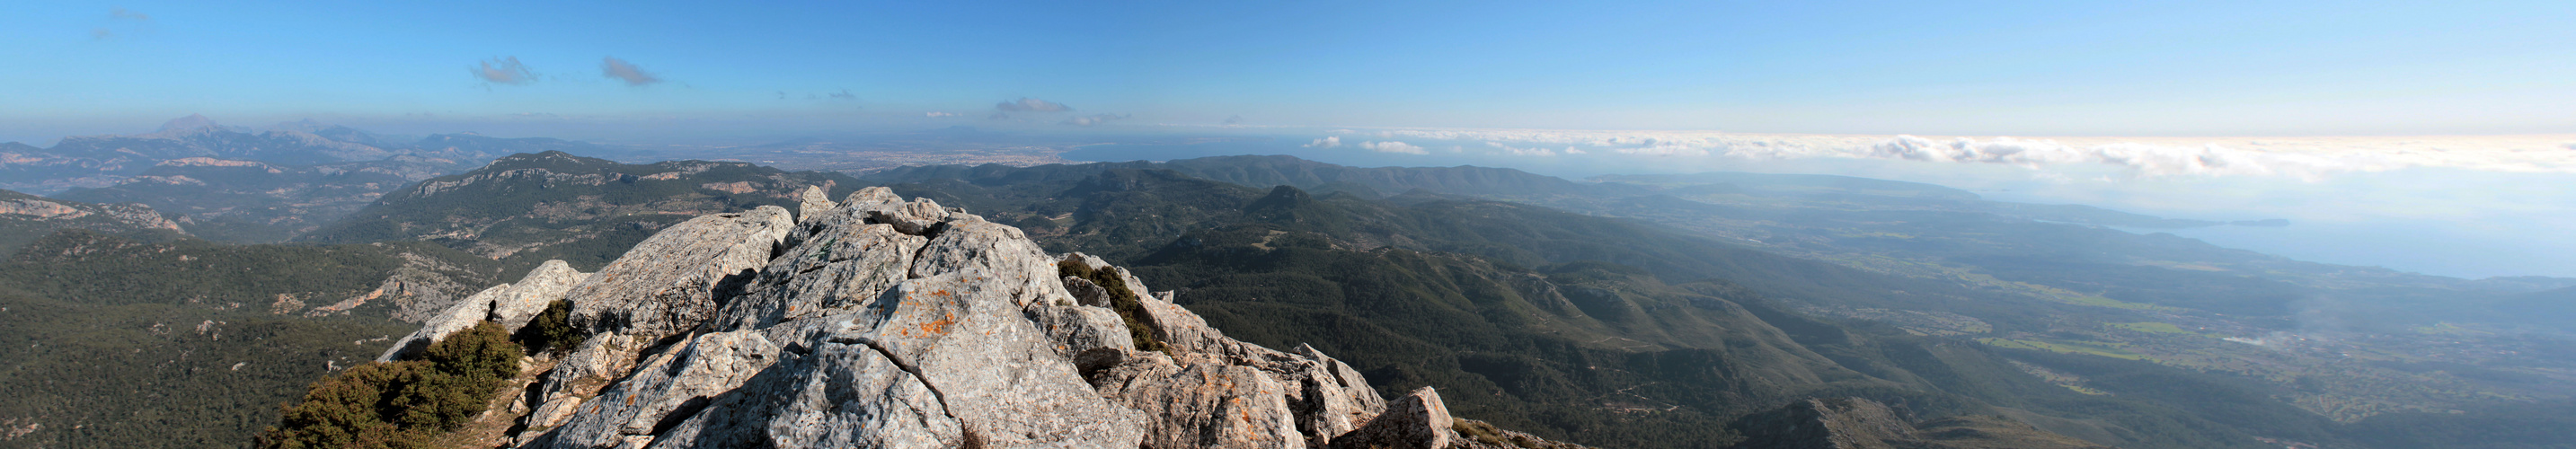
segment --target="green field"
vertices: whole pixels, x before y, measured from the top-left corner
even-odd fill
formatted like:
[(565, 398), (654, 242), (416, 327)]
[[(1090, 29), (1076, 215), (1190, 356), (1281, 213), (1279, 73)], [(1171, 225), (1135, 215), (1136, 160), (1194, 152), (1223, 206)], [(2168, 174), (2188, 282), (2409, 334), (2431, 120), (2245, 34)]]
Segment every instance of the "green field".
[(2123, 349), (2126, 344), (2118, 343), (2082, 341), (2031, 339), (1980, 338), (1979, 343), (2005, 348), (2030, 349), (2073, 354), (2082, 354), (2131, 360), (2157, 361), (2154, 358)]
[(2219, 338), (2219, 335), (2201, 333), (2183, 329), (2174, 324), (2161, 322), (2136, 322), (2132, 323), (2105, 323), (2106, 327), (2144, 333), (2161, 334), (2193, 335)]
[(2184, 309), (2140, 303), (2126, 302), (2099, 296), (2088, 295), (2074, 298), (2060, 298), (2059, 301), (2071, 304), (2137, 310), (2168, 311), (2179, 311)]

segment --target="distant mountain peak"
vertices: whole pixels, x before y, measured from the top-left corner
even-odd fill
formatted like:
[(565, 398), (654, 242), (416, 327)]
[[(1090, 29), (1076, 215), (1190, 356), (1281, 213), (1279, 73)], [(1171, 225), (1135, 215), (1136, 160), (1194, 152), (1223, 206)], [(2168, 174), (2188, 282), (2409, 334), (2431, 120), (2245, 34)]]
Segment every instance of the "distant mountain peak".
[(206, 128), (219, 128), (218, 124), (211, 119), (200, 114), (191, 114), (191, 115), (170, 120), (161, 126), (155, 133), (170, 133), (182, 131), (188, 131)]
[(1289, 185), (1278, 185), (1273, 188), (1269, 194), (1245, 206), (1245, 210), (1250, 211), (1279, 210), (1291, 210), (1308, 206), (1315, 202), (1312, 196), (1307, 192)]

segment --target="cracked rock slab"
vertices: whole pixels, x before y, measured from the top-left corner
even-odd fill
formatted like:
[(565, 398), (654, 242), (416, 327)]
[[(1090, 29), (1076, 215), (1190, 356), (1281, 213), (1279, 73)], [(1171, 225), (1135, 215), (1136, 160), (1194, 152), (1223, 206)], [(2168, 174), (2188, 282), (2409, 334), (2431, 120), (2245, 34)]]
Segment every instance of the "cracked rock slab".
[(653, 435), (675, 425), (705, 408), (715, 397), (733, 390), (777, 361), (780, 348), (755, 331), (702, 334), (681, 343), (684, 347), (663, 353), (646, 362), (629, 377), (592, 399), (580, 414), (558, 428), (554, 448), (598, 448), (615, 446), (630, 437)]
[(846, 312), (866, 305), (883, 291), (906, 279), (913, 259), (929, 239), (897, 232), (893, 227), (879, 223), (827, 227), (804, 239), (803, 243), (780, 254), (761, 270), (745, 294), (722, 307), (712, 322), (717, 329), (760, 329), (785, 321)]
[(797, 355), (792, 348), (783, 361), (757, 375), (740, 388), (714, 401), (708, 408), (662, 434), (654, 447), (675, 448), (795, 448), (818, 447), (914, 448), (960, 448), (968, 438), (965, 426), (949, 413), (936, 392), (876, 348), (864, 344), (822, 342)]
[[(891, 360), (914, 371), (930, 387), (943, 393), (944, 404), (982, 443), (1002, 447), (1062, 446), (1073, 447), (1133, 447), (1143, 436), (1140, 429), (1144, 417), (1136, 411), (1110, 403), (1091, 390), (1070, 362), (1052, 350), (1050, 341), (1023, 316), (1014, 298), (1025, 289), (1026, 276), (998, 276), (972, 266), (961, 270), (908, 281), (887, 292), (865, 311), (850, 316), (851, 327), (826, 337), (836, 342), (862, 342), (885, 351)], [(1039, 278), (1052, 284), (1053, 276)]]

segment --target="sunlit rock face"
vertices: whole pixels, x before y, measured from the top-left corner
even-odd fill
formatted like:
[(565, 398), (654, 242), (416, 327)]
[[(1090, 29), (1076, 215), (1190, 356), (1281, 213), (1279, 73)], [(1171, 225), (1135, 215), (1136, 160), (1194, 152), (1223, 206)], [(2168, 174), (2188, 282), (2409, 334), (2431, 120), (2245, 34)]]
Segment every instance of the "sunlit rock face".
[(1443, 447), (1460, 440), (1436, 394), (1426, 389), (1404, 398), (1402, 420), (1381, 419), (1390, 407), (1352, 368), (1305, 345), (1283, 352), (1229, 338), (1120, 268), (1081, 254), (1049, 255), (1019, 230), (923, 199), (905, 200), (882, 188), (868, 188), (836, 202), (808, 189), (796, 215), (779, 208), (703, 216), (663, 231), (593, 275), (547, 264), (518, 284), (499, 286), (458, 304), (413, 337), (431, 338), (488, 318), (516, 325), (557, 298), (572, 301), (572, 326), (592, 334), (577, 348), (548, 360), (552, 366), (520, 395), (525, 413), (485, 418), (517, 420), (511, 444), (534, 448), (922, 447), (1271, 448), (1338, 447), (1343, 440), (1395, 447)]

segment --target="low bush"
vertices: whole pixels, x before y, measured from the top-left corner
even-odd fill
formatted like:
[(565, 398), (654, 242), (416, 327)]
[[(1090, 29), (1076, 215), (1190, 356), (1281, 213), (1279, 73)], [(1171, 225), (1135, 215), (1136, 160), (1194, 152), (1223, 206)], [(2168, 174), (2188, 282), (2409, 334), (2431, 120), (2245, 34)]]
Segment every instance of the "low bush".
[(425, 350), (425, 360), (369, 363), (328, 377), (313, 384), (300, 403), (283, 408), (279, 424), (265, 429), (256, 439), (259, 448), (426, 448), (434, 435), (463, 426), (484, 410), (502, 383), (517, 374), (522, 350), (497, 323), (486, 322), (436, 341)]
[(531, 354), (543, 351), (567, 352), (576, 348), (585, 341), (588, 335), (572, 327), (569, 320), (572, 304), (569, 300), (556, 300), (521, 329), (513, 339), (528, 349)]

